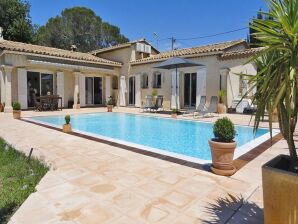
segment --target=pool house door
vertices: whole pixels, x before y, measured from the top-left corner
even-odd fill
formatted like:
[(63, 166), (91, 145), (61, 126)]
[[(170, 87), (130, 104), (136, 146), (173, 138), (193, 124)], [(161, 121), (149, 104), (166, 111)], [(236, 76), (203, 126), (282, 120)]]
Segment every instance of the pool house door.
[(197, 73), (185, 73), (184, 78), (184, 107), (187, 108), (191, 108), (196, 107), (197, 83)]
[(131, 105), (135, 106), (135, 76), (131, 76), (130, 78), (129, 76), (129, 105)]
[(103, 100), (102, 93), (103, 95), (102, 82), (102, 77), (86, 77), (85, 84), (85, 89), (86, 105), (101, 105), (103, 104)]

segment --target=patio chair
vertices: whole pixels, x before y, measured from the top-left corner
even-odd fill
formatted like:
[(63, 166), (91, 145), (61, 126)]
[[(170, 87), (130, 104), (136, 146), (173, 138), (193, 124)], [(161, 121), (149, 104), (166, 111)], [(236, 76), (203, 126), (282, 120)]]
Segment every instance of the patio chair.
[(34, 110), (37, 111), (41, 112), (43, 109), (43, 107), (40, 101), (39, 103), (37, 100), (36, 94), (33, 94), (32, 97), (33, 98)]
[(195, 115), (195, 113), (199, 113), (205, 109), (206, 100), (206, 96), (201, 96), (200, 102), (198, 106), (194, 109), (190, 109), (185, 111), (183, 114), (183, 116), (190, 115), (188, 114), (193, 114), (194, 117)]
[(142, 112), (148, 111), (148, 110), (150, 111), (153, 106), (154, 106), (152, 100), (152, 95), (149, 95), (145, 96), (145, 103), (142, 102), (142, 106), (141, 104), (140, 110), (144, 110)]
[(164, 110), (163, 105), (163, 97), (162, 95), (158, 95), (156, 99), (156, 101), (155, 105), (150, 108), (150, 112), (152, 110), (154, 110), (156, 113), (159, 109)]
[(217, 96), (212, 96), (210, 102), (209, 107), (198, 113), (198, 116), (207, 117), (207, 116), (210, 117), (214, 117), (216, 113), (217, 114), (218, 98)]

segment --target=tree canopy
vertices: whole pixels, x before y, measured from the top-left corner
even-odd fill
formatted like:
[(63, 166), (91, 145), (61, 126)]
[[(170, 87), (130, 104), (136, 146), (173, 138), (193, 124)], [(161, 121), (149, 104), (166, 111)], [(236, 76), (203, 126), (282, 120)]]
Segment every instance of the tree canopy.
[(28, 42), (32, 42), (34, 33), (34, 27), (32, 24), (30, 16), (29, 17), (30, 6), (28, 2), (20, 0), (0, 0), (0, 25), (3, 29), (3, 33), (4, 39), (23, 42), (27, 43)]
[(105, 22), (90, 9), (83, 7), (73, 7), (62, 11), (61, 15), (54, 18), (49, 19), (45, 26), (41, 26), (38, 30), (36, 34), (36, 40), (38, 44), (48, 46), (60, 48), (65, 49), (69, 49), (72, 44), (76, 45), (78, 50), (83, 52), (87, 52), (95, 49), (117, 44), (129, 41), (125, 36), (120, 33), (120, 29), (116, 26), (110, 25), (109, 23)]

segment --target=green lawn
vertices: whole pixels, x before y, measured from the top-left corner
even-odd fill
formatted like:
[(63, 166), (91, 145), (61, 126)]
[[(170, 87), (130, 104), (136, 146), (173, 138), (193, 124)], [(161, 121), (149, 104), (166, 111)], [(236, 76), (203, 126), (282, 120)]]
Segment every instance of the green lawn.
[(14, 149), (10, 146), (6, 144), (4, 140), (0, 138), (0, 224), (7, 223), (9, 219), (18, 208), (26, 199), (31, 193), (35, 191), (35, 187), (48, 170), (48, 167), (36, 159), (32, 159), (29, 161), (25, 154), (19, 152)]

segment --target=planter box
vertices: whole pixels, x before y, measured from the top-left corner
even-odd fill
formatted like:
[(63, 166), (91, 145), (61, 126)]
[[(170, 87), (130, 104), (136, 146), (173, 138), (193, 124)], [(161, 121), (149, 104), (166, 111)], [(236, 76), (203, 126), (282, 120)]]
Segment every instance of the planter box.
[(291, 224), (298, 223), (298, 173), (295, 173), (288, 171), (289, 165), (290, 157), (285, 155), (279, 155), (273, 159), (262, 166), (263, 195), (264, 203), (264, 214), (265, 224), (278, 223), (287, 223)]
[(21, 111), (19, 110), (13, 110), (13, 118), (16, 119), (20, 119), (21, 117)]

